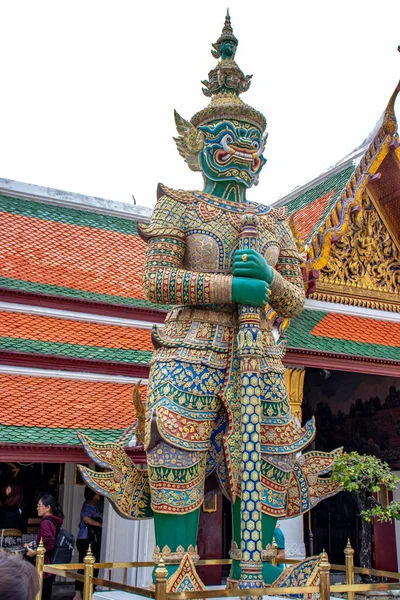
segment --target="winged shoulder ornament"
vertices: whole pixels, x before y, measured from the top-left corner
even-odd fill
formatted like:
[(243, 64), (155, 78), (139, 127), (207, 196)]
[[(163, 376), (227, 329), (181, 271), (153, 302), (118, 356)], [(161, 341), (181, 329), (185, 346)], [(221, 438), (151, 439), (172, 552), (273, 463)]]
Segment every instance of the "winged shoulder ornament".
[(175, 121), (179, 137), (173, 138), (176, 144), (180, 155), (184, 158), (191, 170), (196, 171), (202, 171), (199, 162), (199, 155), (204, 146), (204, 134), (195, 127), (189, 122), (184, 119), (175, 111), (174, 112)]

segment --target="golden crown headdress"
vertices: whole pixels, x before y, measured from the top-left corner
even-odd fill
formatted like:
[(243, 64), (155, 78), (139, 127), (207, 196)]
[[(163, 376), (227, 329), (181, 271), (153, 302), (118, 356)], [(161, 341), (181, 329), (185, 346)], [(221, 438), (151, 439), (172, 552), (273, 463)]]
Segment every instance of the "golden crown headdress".
[[(204, 109), (196, 113), (191, 119), (191, 123), (196, 127), (206, 124), (214, 120), (225, 119), (233, 119), (244, 120), (252, 124), (264, 132), (267, 123), (264, 115), (252, 107), (244, 103), (238, 95), (247, 91), (250, 86), (252, 75), (245, 75), (238, 66), (234, 59), (238, 41), (234, 35), (228, 10), (220, 38), (213, 45), (212, 55), (216, 58), (222, 57), (216, 67), (209, 72), (208, 79), (203, 81), (203, 92), (207, 97), (211, 97), (210, 104)], [(224, 56), (224, 42), (232, 42), (231, 52), (232, 56)]]
[(174, 138), (179, 152), (191, 169), (197, 171), (201, 170), (198, 158), (204, 143), (204, 134), (197, 128), (213, 121), (226, 119), (244, 121), (253, 125), (263, 133), (266, 128), (266, 120), (263, 114), (241, 100), (240, 94), (247, 91), (250, 86), (252, 75), (245, 76), (234, 60), (238, 42), (234, 35), (228, 10), (220, 37), (213, 45), (212, 55), (216, 58), (221, 58), (216, 67), (209, 72), (208, 79), (203, 81), (203, 93), (211, 99), (208, 106), (195, 114), (189, 122), (184, 119), (175, 111), (175, 120), (179, 136), (178, 138)]

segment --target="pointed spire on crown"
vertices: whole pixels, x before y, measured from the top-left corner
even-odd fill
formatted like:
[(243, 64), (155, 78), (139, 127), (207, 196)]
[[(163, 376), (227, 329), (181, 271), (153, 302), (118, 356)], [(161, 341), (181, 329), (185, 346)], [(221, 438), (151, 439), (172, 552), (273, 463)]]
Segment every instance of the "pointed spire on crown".
[(259, 112), (242, 101), (239, 95), (249, 89), (252, 75), (244, 75), (234, 59), (239, 41), (234, 34), (228, 9), (220, 38), (213, 45), (212, 55), (216, 58), (221, 58), (216, 67), (209, 72), (208, 79), (202, 81), (204, 94), (211, 99), (210, 104), (204, 109), (195, 114), (191, 120), (192, 124), (197, 127), (218, 119), (235, 119), (245, 121), (254, 125), (262, 132), (266, 129), (266, 118)]
[(232, 59), (236, 51), (238, 43), (237, 39), (233, 33), (233, 30), (231, 25), (231, 21), (229, 13), (229, 9), (228, 7), (223, 29), (221, 35), (217, 41), (211, 45), (215, 49), (211, 51), (212, 55), (217, 59), (221, 57), (221, 45), (226, 41), (231, 41), (235, 46)]

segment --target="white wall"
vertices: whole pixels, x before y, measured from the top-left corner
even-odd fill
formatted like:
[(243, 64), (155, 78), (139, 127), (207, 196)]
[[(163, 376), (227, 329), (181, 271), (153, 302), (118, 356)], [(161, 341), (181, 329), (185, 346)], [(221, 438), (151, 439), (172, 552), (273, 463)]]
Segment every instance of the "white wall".
[[(109, 502), (105, 499), (104, 508), (101, 557), (101, 562), (120, 562), (151, 561), (155, 546), (154, 519), (138, 521), (124, 519), (118, 515)], [(84, 485), (74, 485), (75, 465), (67, 463), (65, 467), (65, 474), (64, 483), (60, 488), (60, 500), (65, 517), (63, 526), (77, 538), (81, 507), (84, 501)], [(143, 587), (148, 587), (151, 582), (151, 568), (141, 568), (128, 570), (127, 584)], [(111, 578), (116, 581), (123, 582), (123, 570), (113, 570)], [(109, 571), (100, 573), (101, 577), (109, 578)], [(73, 561), (78, 561), (78, 554), (75, 548)]]
[(281, 529), (285, 537), (285, 557), (292, 559), (302, 559), (306, 556), (303, 534), (303, 517), (299, 516), (291, 519), (287, 519), (278, 521)]
[[(107, 500), (105, 500), (101, 556), (101, 562), (120, 562), (151, 561), (155, 545), (154, 520), (131, 520), (120, 517)], [(151, 582), (151, 568), (128, 569), (127, 584), (140, 587), (148, 587)], [(113, 569), (111, 580), (123, 582), (123, 570)], [(109, 571), (99, 575), (109, 580)]]

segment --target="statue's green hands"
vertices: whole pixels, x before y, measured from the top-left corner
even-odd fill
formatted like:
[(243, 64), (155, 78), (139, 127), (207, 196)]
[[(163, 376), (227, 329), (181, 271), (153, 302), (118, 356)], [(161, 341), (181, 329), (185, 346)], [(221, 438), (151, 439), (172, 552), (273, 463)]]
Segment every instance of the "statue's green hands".
[(265, 281), (269, 287), (274, 277), (274, 271), (268, 264), (263, 256), (254, 250), (250, 249), (237, 250), (234, 255), (233, 268), (233, 277), (245, 277), (257, 279)]
[(232, 299), (234, 303), (254, 306), (263, 307), (268, 303), (269, 291), (269, 286), (265, 281), (258, 279), (254, 279), (242, 277), (233, 277), (232, 282)]

